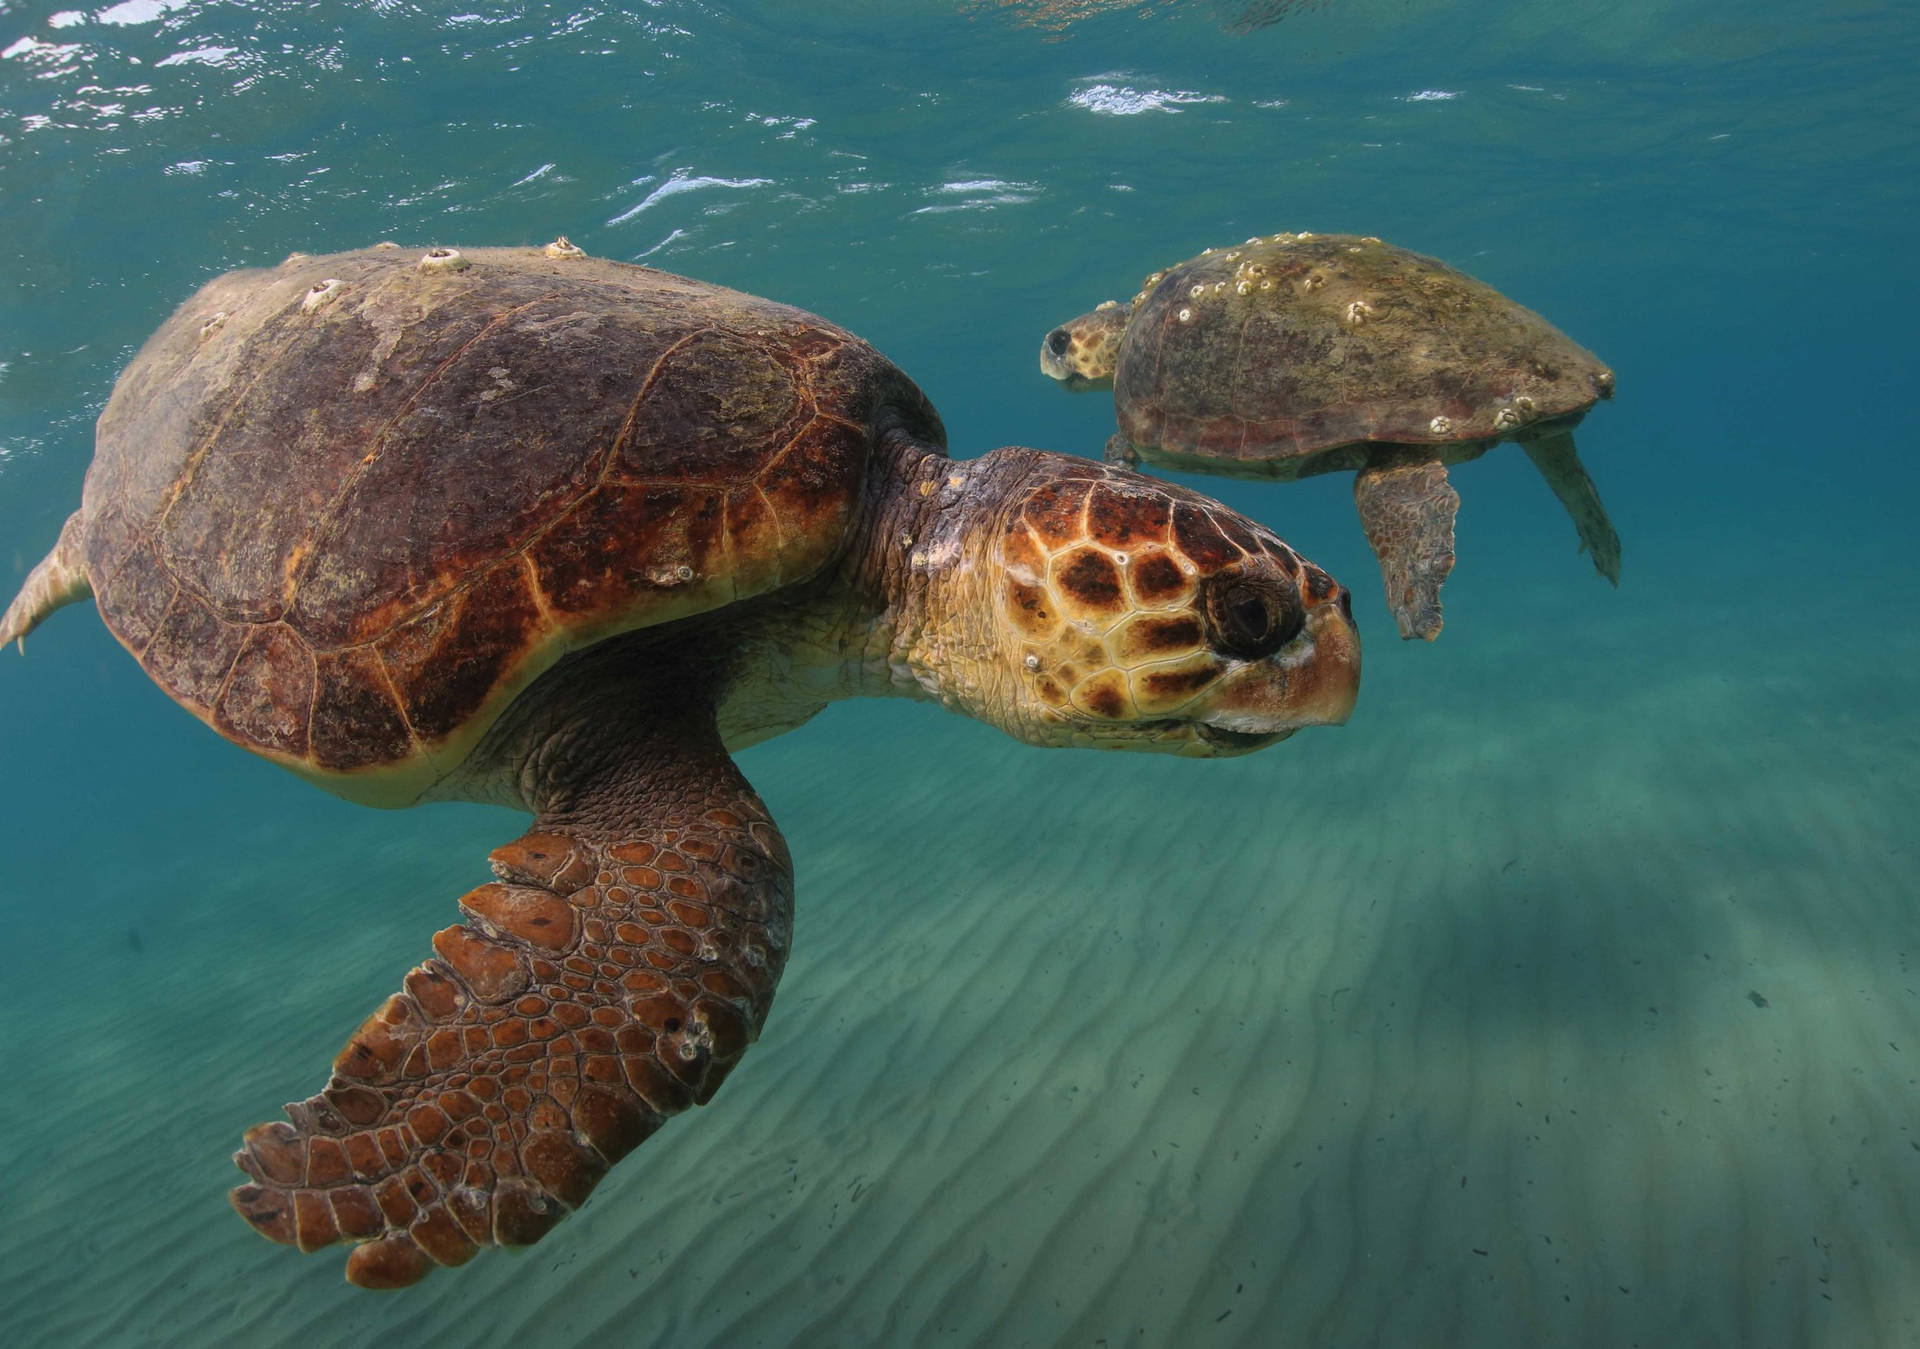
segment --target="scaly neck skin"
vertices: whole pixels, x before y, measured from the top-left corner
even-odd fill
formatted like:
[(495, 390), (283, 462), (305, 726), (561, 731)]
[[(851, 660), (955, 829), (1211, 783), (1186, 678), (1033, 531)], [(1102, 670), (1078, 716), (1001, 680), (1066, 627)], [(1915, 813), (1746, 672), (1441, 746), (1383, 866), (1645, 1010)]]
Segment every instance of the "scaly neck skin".
[(1011, 499), (1013, 486), (1028, 470), (1020, 456), (991, 454), (971, 461), (953, 461), (901, 437), (877, 446), (869, 473), (869, 510), (827, 592), (839, 602), (839, 696), (905, 696), (938, 701), (976, 714), (990, 702), (1003, 659), (988, 588), (992, 569), (983, 556), (996, 537), (997, 503)]
[(850, 697), (901, 696), (937, 701), (976, 715), (997, 704), (1005, 659), (996, 640), (981, 550), (992, 545), (995, 508), (1028, 467), (1017, 454), (957, 462), (899, 435), (875, 447), (866, 490), (869, 503), (838, 562), (809, 583), (666, 626), (632, 632), (566, 658), (514, 704), (475, 755), (439, 795), (548, 808), (554, 782), (582, 772), (577, 760), (611, 739), (660, 733), (655, 721), (715, 724), (730, 751), (794, 729), (831, 702)]
[(794, 728), (832, 701), (854, 697), (906, 697), (931, 700), (993, 722), (1006, 697), (1007, 670), (988, 579), (997, 573), (986, 557), (997, 537), (999, 504), (1011, 499), (1018, 480), (1031, 471), (1026, 455), (998, 453), (959, 463), (897, 435), (875, 447), (865, 490), (868, 508), (851, 532), (840, 560), (816, 580), (741, 611), (729, 609), (717, 617), (737, 634), (737, 659), (719, 710), (725, 741), (736, 749)]

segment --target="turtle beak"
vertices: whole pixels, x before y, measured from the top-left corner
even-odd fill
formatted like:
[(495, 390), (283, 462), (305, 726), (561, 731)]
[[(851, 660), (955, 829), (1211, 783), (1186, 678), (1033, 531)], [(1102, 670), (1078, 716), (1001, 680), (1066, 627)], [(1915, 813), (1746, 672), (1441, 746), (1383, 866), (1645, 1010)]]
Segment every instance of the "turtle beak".
[(1342, 725), (1349, 719), (1357, 700), (1360, 682), (1361, 654), (1359, 634), (1352, 618), (1350, 591), (1339, 586), (1332, 598), (1311, 612), (1306, 629), (1313, 635), (1315, 655), (1307, 667), (1306, 689), (1297, 709), (1296, 725)]
[(1206, 710), (1197, 727), (1200, 737), (1218, 753), (1242, 753), (1274, 743), (1305, 726), (1345, 724), (1352, 712), (1359, 692), (1361, 662), (1360, 639), (1351, 615), (1349, 591), (1337, 585), (1333, 593), (1310, 608), (1301, 634), (1272, 656), (1249, 664)]

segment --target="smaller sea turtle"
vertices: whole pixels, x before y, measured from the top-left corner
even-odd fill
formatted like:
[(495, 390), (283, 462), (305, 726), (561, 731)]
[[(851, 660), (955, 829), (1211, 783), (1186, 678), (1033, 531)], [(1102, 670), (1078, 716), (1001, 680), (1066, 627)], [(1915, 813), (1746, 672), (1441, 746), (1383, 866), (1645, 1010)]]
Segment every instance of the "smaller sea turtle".
[(1040, 350), (1041, 371), (1075, 389), (1113, 388), (1119, 429), (1107, 444), (1107, 460), (1231, 476), (1288, 480), (1331, 471), (1354, 470), (1356, 503), (1403, 637), (1436, 638), (1442, 625), (1439, 591), (1454, 563), (1454, 521), (1459, 499), (1447, 479), (1446, 466), (1475, 458), (1502, 440), (1518, 441), (1568, 512), (1598, 572), (1618, 585), (1620, 543), (1575, 448), (1571, 430), (1595, 401), (1613, 396), (1614, 373), (1540, 316), (1437, 260), (1368, 237), (1280, 233), (1202, 255), (1147, 277), (1130, 304), (1111, 301), (1047, 333)]
[(434, 934), (434, 952), (348, 1040), (321, 1091), (245, 1135), (233, 1205), (263, 1235), (305, 1249), (354, 1241), (346, 1273), (362, 1286), (398, 1287), (492, 1246), (535, 1242), (669, 1116), (709, 1098), (761, 1028), (787, 955), (794, 897), (788, 848), (729, 752), (796, 727), (837, 698), (884, 694), (937, 700), (1032, 743), (1234, 756), (1349, 715), (1360, 662), (1346, 591), (1269, 532), (1193, 492), (1079, 458), (1010, 446), (962, 463), (947, 458), (942, 423), (915, 383), (855, 335), (796, 309), (642, 267), (590, 259), (561, 239), (544, 249), (368, 249), (216, 277), (178, 311), (128, 366), (102, 416), (80, 506), (0, 621), (0, 646), (84, 596), (155, 682), (219, 734), (345, 798), (391, 807), (455, 798), (521, 806), (537, 816), (530, 832), (490, 854), (494, 878), (460, 899), (466, 921)]
[[(1108, 12), (1147, 9), (1139, 0), (973, 0), (973, 9), (1013, 10), (1022, 25), (1063, 33), (1074, 25)], [(1240, 35), (1278, 24), (1288, 13), (1325, 0), (1205, 0), (1204, 7), (1224, 31)]]

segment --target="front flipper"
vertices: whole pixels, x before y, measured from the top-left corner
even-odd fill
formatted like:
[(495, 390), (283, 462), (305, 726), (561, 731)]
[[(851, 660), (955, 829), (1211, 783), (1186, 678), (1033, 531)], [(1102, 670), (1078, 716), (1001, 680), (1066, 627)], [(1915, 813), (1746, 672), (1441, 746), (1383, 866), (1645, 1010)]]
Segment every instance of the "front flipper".
[(1445, 466), (1428, 452), (1408, 447), (1377, 448), (1355, 478), (1354, 493), (1363, 528), (1381, 568), (1387, 599), (1403, 638), (1419, 637), (1431, 641), (1439, 635), (1443, 621), (1439, 592), (1454, 564), (1454, 527), (1459, 498), (1449, 484)]
[(1571, 433), (1555, 432), (1522, 442), (1525, 452), (1573, 520), (1581, 542), (1581, 550), (1589, 554), (1598, 572), (1617, 587), (1621, 557), (1620, 541), (1592, 481), (1578, 457)]
[(679, 1110), (708, 1100), (762, 1026), (786, 957), (791, 929), (791, 864), (783, 841), (757, 798), (712, 736), (693, 736), (635, 755), (540, 817), (529, 833), (491, 854), (497, 880), (460, 900), (469, 922), (436, 933), (432, 958), (348, 1040), (322, 1093), (286, 1108), (290, 1121), (255, 1126), (234, 1160), (254, 1181), (232, 1190), (233, 1206), (267, 1237), (308, 1251), (340, 1241), (360, 1242), (347, 1261), (348, 1280), (372, 1289), (407, 1286), (440, 1265), (461, 1265), (486, 1245), (530, 1245), (585, 1199), (605, 1172)]

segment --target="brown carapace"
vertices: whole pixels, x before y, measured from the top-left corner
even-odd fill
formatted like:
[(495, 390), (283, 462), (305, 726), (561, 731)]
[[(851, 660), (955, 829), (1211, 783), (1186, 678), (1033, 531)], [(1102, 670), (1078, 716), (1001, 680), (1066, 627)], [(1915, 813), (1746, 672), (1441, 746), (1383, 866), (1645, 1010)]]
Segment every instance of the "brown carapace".
[(471, 890), (397, 993), (351, 1035), (322, 1090), (245, 1135), (233, 1204), (262, 1234), (305, 1250), (352, 1241), (347, 1277), (367, 1287), (399, 1287), (488, 1247), (536, 1241), (670, 1115), (710, 1098), (765, 1021), (792, 935), (792, 870), (785, 843), (728, 752), (801, 724), (834, 697), (896, 694), (937, 700), (1030, 742), (1231, 756), (1348, 716), (1358, 689), (1359, 650), (1344, 589), (1263, 529), (1196, 494), (1100, 463), (1010, 446), (964, 463), (946, 458), (940, 421), (913, 382), (857, 337), (801, 311), (645, 268), (595, 261), (559, 240), (546, 249), (409, 251), (384, 247), (219, 277), (185, 305), (132, 361), (103, 415), (81, 505), (0, 621), (0, 644), (91, 592), (108, 627), (173, 698), (227, 738), (349, 798), (389, 806), (459, 798), (521, 806), (536, 816), (529, 833), (492, 854), (493, 881)]
[(440, 250), (443, 260), (379, 248), (224, 276), (207, 285), (159, 331), (125, 372), (103, 417), (83, 499), (85, 563), (109, 628), (169, 694), (226, 736), (359, 799), (404, 804), (429, 789), (445, 763), (459, 760), (501, 707), (563, 653), (609, 635), (717, 607), (809, 576), (838, 548), (861, 487), (870, 412), (937, 441), (940, 422), (914, 385), (860, 339), (801, 311), (647, 269), (533, 250)]
[(1613, 396), (1613, 372), (1537, 314), (1446, 264), (1370, 237), (1282, 233), (1214, 250), (1147, 277), (1129, 305), (1106, 304), (1047, 333), (1040, 356), (1042, 371), (1073, 388), (1113, 387), (1118, 429), (1106, 448), (1110, 460), (1228, 476), (1280, 480), (1354, 470), (1356, 502), (1403, 636), (1433, 639), (1441, 629), (1440, 587), (1453, 567), (1456, 496), (1445, 470), (1507, 440), (1519, 441), (1575, 523), (1580, 543), (1602, 575), (1618, 584), (1620, 542), (1574, 449), (1572, 429), (1596, 401)]

